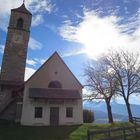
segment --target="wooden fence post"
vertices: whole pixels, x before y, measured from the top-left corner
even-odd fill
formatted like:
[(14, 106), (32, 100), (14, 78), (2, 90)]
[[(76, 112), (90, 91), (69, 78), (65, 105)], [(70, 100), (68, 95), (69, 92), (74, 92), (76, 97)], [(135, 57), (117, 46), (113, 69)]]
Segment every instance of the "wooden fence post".
[(125, 132), (125, 128), (123, 128), (123, 140), (126, 140)]
[(90, 140), (90, 132), (91, 131), (87, 130), (87, 140)]
[(136, 126), (136, 117), (133, 117), (134, 123)]
[(135, 126), (134, 131), (135, 129), (135, 136), (138, 137), (137, 132), (137, 128)]
[(111, 136), (111, 132), (109, 127), (108, 132), (108, 137), (110, 140)]

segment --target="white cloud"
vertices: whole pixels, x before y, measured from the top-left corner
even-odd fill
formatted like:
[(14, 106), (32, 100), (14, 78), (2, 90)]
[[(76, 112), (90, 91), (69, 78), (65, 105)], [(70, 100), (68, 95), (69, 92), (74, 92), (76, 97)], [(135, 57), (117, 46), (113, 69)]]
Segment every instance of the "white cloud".
[(78, 49), (80, 50), (76, 49), (78, 50), (73, 50), (66, 52), (63, 54), (62, 53), (62, 57), (67, 57), (79, 55), (85, 53), (85, 50), (80, 49), (82, 50)]
[[(35, 65), (38, 64), (42, 65), (46, 60), (46, 59), (39, 58), (36, 58), (32, 59), (27, 59), (26, 63), (29, 65), (33, 66), (37, 66)], [(36, 69), (28, 67), (26, 67), (25, 70), (25, 76), (24, 80), (26, 81), (27, 80), (33, 75), (36, 70)]]
[(47, 59), (39, 58), (34, 58), (32, 59), (28, 59), (26, 60), (26, 64), (31, 65), (29, 66), (34, 66), (35, 67), (38, 63), (39, 66), (43, 64)]
[[(54, 9), (55, 5), (53, 4), (52, 4), (51, 0), (27, 0), (29, 1), (25, 1), (25, 4), (28, 10), (29, 8), (32, 14), (33, 12), (33, 26), (36, 26), (43, 22), (43, 16), (41, 18), (41, 15), (44, 15), (46, 12), (50, 13), (54, 11)], [(19, 7), (22, 3), (22, 1), (18, 0), (0, 0), (0, 28), (1, 29), (4, 31), (6, 31), (8, 26), (9, 17), (10, 15), (10, 11), (11, 9)], [(35, 18), (34, 16), (35, 14)]]
[(14, 8), (19, 7), (20, 4), (21, 6), (21, 1), (17, 0), (12, 1), (14, 0), (0, 0), (0, 4), (1, 2), (0, 7), (0, 29), (4, 30), (2, 31), (7, 31), (8, 24), (10, 12), (10, 10)]
[[(140, 94), (139, 96), (133, 95), (131, 95), (130, 98), (129, 102), (131, 103), (129, 104), (139, 104), (140, 106), (139, 97), (140, 99)], [(123, 98), (124, 97), (117, 97), (117, 99), (115, 99), (116, 102), (121, 104), (125, 104), (125, 102)]]
[(122, 18), (115, 16), (111, 16), (101, 17), (96, 13), (93, 11), (84, 11), (84, 16), (82, 21), (76, 26), (74, 26), (71, 22), (65, 23), (60, 27), (60, 34), (65, 40), (73, 42), (81, 43), (84, 47), (80, 48), (86, 52), (83, 52), (87, 54), (91, 57), (94, 58), (97, 56), (107, 52), (110, 49), (119, 49), (117, 48), (127, 49), (133, 51), (138, 51), (140, 48), (139, 43), (140, 45), (140, 26), (136, 26), (137, 24), (140, 20), (139, 16), (135, 16), (131, 19), (131, 23), (127, 24), (124, 25), (125, 29), (128, 29), (136, 28), (135, 30), (133, 29), (133, 33), (129, 34), (128, 32), (124, 32), (124, 28), (121, 27), (123, 26), (118, 24), (122, 19)]
[[(4, 3), (0, 5), (0, 29), (4, 30), (2, 31), (7, 31), (8, 24), (10, 12), (11, 9), (19, 7), (22, 3), (21, 1), (16, 0), (12, 1), (14, 0), (0, 0), (1, 3)], [(43, 47), (41, 43), (33, 38), (30, 37), (29, 44), (29, 48), (33, 49), (31, 50), (41, 49)], [(33, 26), (36, 26), (43, 22), (43, 15), (41, 13), (43, 9), (40, 11), (39, 9), (35, 11), (37, 12), (41, 12), (39, 13), (41, 14), (36, 13), (38, 14), (34, 17), (33, 18)], [(26, 1), (27, 8), (28, 6), (30, 9), (30, 5), (31, 5), (35, 2), (37, 2), (36, 0), (29, 0), (31, 1)], [(44, 9), (44, 13), (46, 11), (48, 11)], [(38, 6), (40, 4), (38, 1)], [(35, 6), (37, 3), (35, 4), (33, 5)], [(49, 3), (51, 6), (50, 2)], [(44, 0), (40, 0), (42, 1)]]
[(130, 103), (133, 104), (139, 104), (140, 106), (140, 101), (139, 98), (140, 100), (140, 95), (135, 96), (137, 95), (131, 95), (130, 98)]
[(47, 59), (46, 57), (46, 59), (40, 58), (35, 58), (34, 60), (38, 63), (42, 65)]
[[(49, 13), (53, 11), (53, 8), (56, 6), (49, 0), (27, 0), (29, 1), (25, 1), (25, 5), (26, 5), (28, 9), (30, 9), (32, 13), (40, 13), (49, 12)], [(19, 7), (22, 3), (22, 1), (16, 0), (12, 1), (14, 0), (0, 0), (1, 5), (0, 6), (0, 13), (1, 15), (10, 14), (10, 11), (11, 9)]]
[(51, 0), (31, 0), (31, 2), (29, 4), (29, 10), (30, 8), (32, 12), (35, 13), (41, 13), (44, 12), (42, 13), (46, 12), (51, 13), (54, 8), (55, 5), (51, 3)]
[(4, 52), (4, 45), (0, 45), (0, 53), (3, 54)]
[(28, 65), (35, 66), (37, 63), (35, 60), (31, 59), (27, 59), (26, 62)]
[(29, 79), (33, 74), (36, 70), (32, 68), (26, 67), (25, 72), (25, 80), (24, 78), (25, 81)]
[[(140, 94), (139, 96), (133, 95), (131, 95), (130, 98), (130, 103), (133, 104), (139, 104), (140, 106), (139, 98), (140, 100)], [(114, 98), (113, 97), (111, 101), (115, 101), (114, 100), (118, 103), (121, 104), (125, 104), (125, 102), (123, 98), (124, 97), (119, 96), (121, 97)], [(83, 88), (83, 98), (86, 99), (86, 95), (90, 95), (92, 93), (85, 88)], [(94, 99), (94, 101), (98, 101), (97, 102), (101, 101), (101, 99)]]
[(32, 26), (36, 26), (42, 23), (43, 23), (44, 20), (42, 15), (41, 14), (37, 14), (39, 15), (33, 16), (32, 22)]
[(30, 36), (29, 43), (29, 48), (33, 50), (40, 49), (44, 46), (38, 41), (31, 37)]
[(10, 13), (10, 11), (12, 8), (19, 7), (20, 4), (21, 6), (21, 1), (17, 0), (12, 1), (14, 0), (0, 0), (0, 4), (1, 2), (0, 7), (0, 15), (4, 15), (2, 16), (7, 15), (11, 14)]

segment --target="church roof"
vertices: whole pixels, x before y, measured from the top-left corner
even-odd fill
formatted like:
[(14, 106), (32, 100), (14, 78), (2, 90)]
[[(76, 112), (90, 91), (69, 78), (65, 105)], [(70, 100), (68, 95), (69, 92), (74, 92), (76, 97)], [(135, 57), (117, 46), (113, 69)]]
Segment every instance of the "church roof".
[(81, 99), (81, 96), (78, 90), (71, 90), (65, 89), (61, 89), (55, 88), (57, 89), (46, 88), (48, 89), (42, 88), (30, 88), (29, 91), (29, 97), (32, 98), (48, 99)]
[(32, 15), (30, 12), (30, 11), (27, 10), (24, 3), (19, 7), (11, 10), (11, 11), (15, 11), (24, 13)]
[(75, 79), (83, 89), (83, 86), (75, 76), (68, 67), (62, 59), (57, 52), (54, 52), (52, 56), (48, 58), (50, 59), (46, 60), (46, 62), (33, 74), (25, 83), (25, 84), (29, 82), (40, 70), (44, 67), (44, 64), (45, 66), (48, 62), (49, 61), (56, 55), (57, 55), (60, 61), (64, 64), (67, 69)]

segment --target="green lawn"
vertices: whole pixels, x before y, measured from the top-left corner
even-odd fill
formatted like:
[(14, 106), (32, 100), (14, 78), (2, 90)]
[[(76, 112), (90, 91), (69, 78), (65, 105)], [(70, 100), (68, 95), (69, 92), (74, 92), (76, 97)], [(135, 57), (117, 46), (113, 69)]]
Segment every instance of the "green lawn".
[(52, 127), (31, 127), (23, 126), (12, 124), (0, 124), (0, 140), (85, 140), (85, 138), (87, 134), (87, 129), (95, 129), (93, 130), (100, 129), (114, 127), (119, 127), (126, 126), (124, 127), (129, 126), (133, 124), (127, 123), (116, 123), (112, 125), (106, 124), (100, 124), (102, 125), (96, 124), (84, 124), (80, 126), (70, 126)]

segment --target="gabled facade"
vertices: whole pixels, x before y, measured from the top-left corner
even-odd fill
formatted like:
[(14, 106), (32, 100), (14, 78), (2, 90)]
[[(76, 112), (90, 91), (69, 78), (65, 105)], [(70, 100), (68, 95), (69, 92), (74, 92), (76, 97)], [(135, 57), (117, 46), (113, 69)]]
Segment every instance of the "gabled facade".
[(21, 124), (26, 125), (72, 125), (81, 124), (83, 121), (82, 99), (82, 86), (69, 69), (58, 54), (56, 51), (33, 75), (25, 84), (24, 94), (23, 101), (23, 107), (22, 111)]

